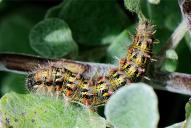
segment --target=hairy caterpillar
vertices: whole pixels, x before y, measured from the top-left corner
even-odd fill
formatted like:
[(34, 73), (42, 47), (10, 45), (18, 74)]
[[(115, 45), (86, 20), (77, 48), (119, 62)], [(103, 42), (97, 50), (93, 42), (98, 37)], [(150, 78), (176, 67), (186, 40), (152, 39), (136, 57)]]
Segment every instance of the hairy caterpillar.
[(64, 66), (57, 66), (53, 65), (37, 69), (32, 73), (28, 75), (27, 83), (29, 90), (46, 94), (46, 95), (57, 96), (57, 97), (62, 96), (67, 99), (71, 101), (79, 102), (87, 106), (91, 107), (96, 107), (104, 104), (113, 93), (119, 88), (129, 83), (139, 81), (144, 75), (146, 71), (146, 68), (151, 58), (151, 54), (154, 41), (154, 27), (151, 23), (147, 21), (143, 21), (138, 24), (137, 28), (137, 32), (134, 38), (132, 43), (128, 49), (128, 53), (126, 57), (125, 57), (120, 60), (118, 68), (109, 70), (107, 75), (103, 76), (99, 76), (95, 78), (87, 78), (83, 76), (83, 72), (77, 73), (65, 68)]

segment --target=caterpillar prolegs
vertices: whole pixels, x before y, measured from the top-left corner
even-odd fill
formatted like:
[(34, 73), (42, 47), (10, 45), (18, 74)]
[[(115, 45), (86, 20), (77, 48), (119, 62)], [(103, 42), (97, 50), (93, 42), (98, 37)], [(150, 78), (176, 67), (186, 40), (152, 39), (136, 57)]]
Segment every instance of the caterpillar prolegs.
[(136, 35), (134, 36), (132, 44), (128, 48), (127, 56), (126, 56), (120, 60), (118, 68), (113, 68), (108, 71), (107, 75), (90, 78), (84, 77), (83, 72), (77, 73), (70, 70), (61, 65), (49, 65), (42, 68), (38, 68), (28, 75), (27, 84), (30, 91), (35, 92), (39, 92), (44, 94), (58, 97), (61, 96), (70, 100), (71, 101), (78, 102), (90, 107), (96, 107), (105, 104), (110, 96), (119, 88), (129, 83), (138, 81), (142, 79), (145, 74), (148, 63), (150, 62), (152, 49), (154, 42), (154, 34), (155, 32), (154, 27), (151, 23), (147, 21), (143, 21), (138, 24), (136, 31)]

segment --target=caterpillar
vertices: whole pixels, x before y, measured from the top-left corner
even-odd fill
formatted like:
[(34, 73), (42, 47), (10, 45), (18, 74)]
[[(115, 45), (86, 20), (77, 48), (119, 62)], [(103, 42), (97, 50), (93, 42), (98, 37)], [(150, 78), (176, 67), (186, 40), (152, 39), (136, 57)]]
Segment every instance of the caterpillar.
[(98, 76), (94, 78), (88, 78), (84, 77), (83, 72), (77, 73), (79, 72), (74, 72), (61, 65), (59, 66), (54, 65), (50, 65), (40, 68), (38, 68), (28, 75), (27, 80), (27, 85), (29, 90), (33, 92), (39, 92), (43, 94), (48, 95), (59, 97), (63, 97), (68, 100), (80, 103), (91, 108), (93, 108), (105, 104), (110, 96), (119, 88), (130, 83), (139, 81), (145, 76), (147, 66), (151, 59), (152, 53), (152, 49), (154, 42), (154, 32), (155, 34), (154, 26), (148, 21), (143, 21), (138, 24), (136, 30), (136, 34), (133, 39), (132, 43), (129, 47), (127, 52), (127, 56), (119, 60), (119, 66), (116, 68), (112, 68), (108, 71), (107, 75), (102, 76)]

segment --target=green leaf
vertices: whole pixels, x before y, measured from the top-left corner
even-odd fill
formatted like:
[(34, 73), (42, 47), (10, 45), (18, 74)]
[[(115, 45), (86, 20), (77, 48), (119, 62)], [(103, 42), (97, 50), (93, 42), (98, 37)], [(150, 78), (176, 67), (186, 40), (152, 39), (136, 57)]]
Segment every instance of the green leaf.
[(189, 102), (191, 101), (187, 102), (185, 107), (186, 113), (186, 119), (190, 118), (191, 114), (191, 102)]
[(104, 58), (107, 50), (107, 46), (103, 47), (105, 46), (100, 46), (102, 47), (84, 47), (79, 50), (80, 51), (78, 55), (78, 60), (84, 61), (95, 62), (100, 62), (100, 60)]
[(30, 47), (28, 40), (28, 35), (29, 31), (32, 26), (32, 24), (24, 17), (18, 14), (14, 14), (4, 18), (1, 22), (0, 25), (0, 52), (13, 52), (28, 53), (32, 53), (32, 49)]
[(166, 52), (166, 58), (176, 60), (178, 60), (178, 56), (175, 50), (171, 49), (168, 49)]
[[(35, 24), (41, 19), (45, 9), (28, 5), (23, 7), (15, 8), (15, 5), (14, 7), (4, 1), (3, 3), (5, 11), (2, 10), (3, 15), (2, 15), (0, 23), (0, 52), (11, 52), (24, 53), (33, 54), (35, 53), (30, 46), (29, 42), (28, 37), (30, 30), (33, 26)], [(35, 14), (38, 13), (38, 15)]]
[(141, 9), (140, 6), (141, 0), (124, 0), (125, 7), (130, 11), (134, 12), (138, 14), (141, 13)]
[(132, 83), (121, 88), (112, 96), (106, 105), (105, 110), (106, 119), (113, 125), (117, 128), (156, 128), (158, 123), (159, 118), (158, 109), (157, 107), (158, 103), (156, 95), (151, 87), (143, 83)]
[(56, 6), (53, 6), (53, 7), (49, 9), (45, 15), (45, 18), (48, 18), (57, 17), (61, 10), (64, 5), (64, 2), (61, 3)]
[(185, 41), (187, 45), (188, 46), (190, 51), (191, 51), (191, 34), (188, 32), (187, 32), (184, 37), (185, 37)]
[[(161, 27), (160, 28), (164, 27), (164, 26), (169, 28), (171, 29), (175, 27), (180, 23), (181, 19), (181, 13), (177, 0), (176, 2), (172, 0), (161, 0), (159, 4), (156, 5), (150, 4), (145, 5), (147, 6), (147, 11), (150, 17), (148, 18), (157, 25)], [(173, 22), (169, 22), (172, 20), (173, 18)]]
[(178, 56), (175, 50), (171, 49), (168, 49), (166, 52), (166, 57), (165, 61), (162, 66), (162, 70), (165, 71), (167, 71), (172, 72), (176, 70), (178, 62)]
[(178, 64), (176, 60), (172, 60), (166, 59), (163, 64), (161, 70), (163, 71), (174, 72), (176, 69), (177, 68), (177, 64)]
[(160, 2), (160, 0), (148, 0), (148, 2), (150, 2), (152, 4), (159, 4)]
[(24, 75), (14, 74), (10, 73), (7, 75), (6, 76), (2, 81), (1, 84), (1, 93), (4, 94), (11, 91), (14, 91), (18, 93), (26, 93), (28, 92), (26, 88), (25, 83), (26, 76)]
[(176, 51), (178, 55), (178, 64), (177, 69), (176, 71), (178, 72), (191, 73), (191, 68), (184, 68), (187, 67), (191, 67), (191, 59), (188, 59), (189, 56), (191, 56), (191, 52), (189, 47), (188, 45), (184, 45), (186, 44), (185, 41), (186, 40), (182, 40), (179, 44), (177, 48), (176, 47)]
[(159, 53), (165, 44), (166, 42), (169, 38), (172, 33), (172, 32), (168, 30), (168, 29), (163, 27), (163, 28), (156, 29), (157, 31), (155, 35), (155, 39), (158, 39), (159, 41), (159, 43), (155, 45), (154, 44), (153, 53), (155, 56), (157, 52), (158, 53)]
[(127, 55), (127, 51), (128, 47), (131, 43), (131, 35), (129, 35), (129, 31), (126, 29), (121, 33), (113, 40), (112, 44), (108, 47), (107, 54), (107, 61), (108, 61), (113, 64), (117, 64), (118, 63), (118, 59), (115, 58), (121, 58)]
[(190, 128), (191, 126), (191, 102), (189, 100), (188, 104), (187, 102), (185, 107), (186, 113), (186, 119), (185, 128)]
[(186, 122), (179, 122), (181, 123), (177, 123), (170, 126), (164, 128), (186, 128), (184, 127), (185, 123)]
[(53, 19), (47, 19), (42, 21), (36, 25), (35, 26), (31, 31), (30, 36), (30, 42), (33, 49), (38, 53), (44, 57), (51, 58), (57, 58), (62, 57), (69, 54), (75, 54), (77, 51), (77, 45), (74, 40), (73, 40), (71, 31), (69, 27), (63, 20), (55, 18), (51, 18)]
[(146, 20), (145, 15), (147, 15), (147, 13), (145, 13), (145, 10), (147, 10), (147, 1), (145, 0), (124, 0), (124, 4), (127, 9), (132, 12), (135, 12), (138, 16), (140, 21), (141, 20)]
[(111, 43), (114, 37), (116, 36), (128, 25), (129, 21), (127, 17), (121, 8), (116, 0), (95, 0), (91, 1), (83, 0), (71, 0), (65, 0), (61, 9), (60, 8), (60, 6), (55, 9), (48, 11), (46, 17), (55, 17), (55, 13), (56, 13), (60, 10), (60, 11), (56, 17), (60, 18), (66, 21), (69, 25), (73, 33), (74, 39), (79, 43), (85, 45), (94, 45), (94, 46), (106, 44)]
[(179, 24), (180, 20), (178, 18), (177, 20), (177, 15), (174, 15), (174, 13), (170, 14), (169, 13), (168, 18), (167, 16), (164, 24), (166, 28), (172, 31), (176, 30), (175, 29)]
[(90, 113), (85, 109), (78, 106), (70, 105), (66, 106), (62, 100), (56, 99), (52, 97), (46, 97), (29, 94), (17, 94), (13, 92), (9, 93), (8, 93), (1, 98), (0, 103), (0, 107), (1, 121), (6, 125), (9, 127), (20, 128), (38, 128), (42, 127), (51, 128), (98, 128), (105, 128), (106, 127), (104, 119), (94, 113)]

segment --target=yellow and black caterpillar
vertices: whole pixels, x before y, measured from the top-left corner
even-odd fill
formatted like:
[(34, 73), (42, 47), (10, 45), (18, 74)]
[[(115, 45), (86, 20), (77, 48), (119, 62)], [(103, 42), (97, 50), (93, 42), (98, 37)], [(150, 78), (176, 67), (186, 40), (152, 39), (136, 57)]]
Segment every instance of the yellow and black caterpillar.
[(118, 68), (108, 70), (108, 75), (103, 76), (99, 76), (95, 78), (86, 78), (83, 76), (83, 72), (75, 73), (61, 66), (50, 65), (42, 68), (38, 68), (32, 73), (28, 75), (27, 84), (30, 91), (35, 92), (39, 92), (44, 94), (58, 97), (61, 96), (72, 101), (79, 102), (87, 106), (92, 107), (96, 107), (104, 104), (108, 99), (116, 90), (122, 86), (126, 85), (129, 83), (139, 81), (144, 75), (146, 71), (146, 68), (151, 58), (153, 43), (154, 45), (154, 34), (155, 32), (154, 27), (149, 21), (143, 21), (138, 24), (137, 28), (137, 32), (134, 38), (132, 43), (128, 49), (128, 53), (126, 57), (125, 57), (120, 60)]

